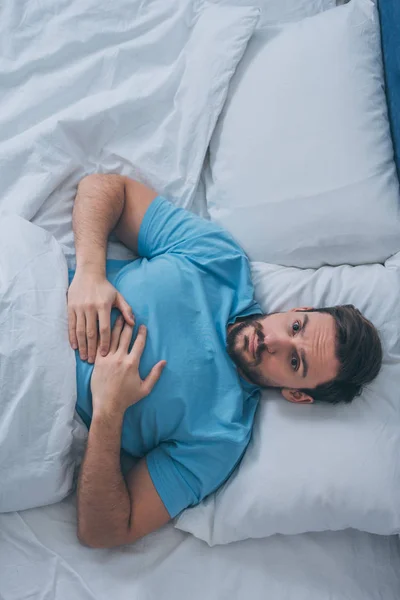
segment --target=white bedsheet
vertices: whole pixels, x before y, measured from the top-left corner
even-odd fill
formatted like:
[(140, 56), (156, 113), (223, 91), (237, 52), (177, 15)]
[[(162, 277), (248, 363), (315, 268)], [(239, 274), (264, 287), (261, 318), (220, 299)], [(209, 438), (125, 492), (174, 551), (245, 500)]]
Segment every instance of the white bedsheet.
[(253, 540), (211, 548), (199, 540), (176, 530), (170, 525), (129, 547), (111, 550), (91, 550), (80, 546), (76, 539), (76, 523), (75, 498), (71, 497), (62, 503), (25, 512), (0, 515), (0, 600), (111, 600), (242, 600), (246, 598), (256, 600), (398, 600), (400, 589), (400, 546), (397, 537), (374, 536), (354, 531), (286, 536), (275, 536), (262, 540)]

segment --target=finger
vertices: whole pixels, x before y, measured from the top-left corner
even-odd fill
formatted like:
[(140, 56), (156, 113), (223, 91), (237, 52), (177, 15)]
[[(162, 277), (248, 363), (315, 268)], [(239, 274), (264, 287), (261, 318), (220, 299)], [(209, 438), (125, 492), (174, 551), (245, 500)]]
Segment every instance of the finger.
[(99, 311), (99, 322), (100, 342), (99, 349), (102, 356), (106, 356), (110, 350), (111, 332), (111, 319), (110, 310), (103, 309)]
[(119, 342), (124, 322), (123, 317), (119, 316), (116, 320), (112, 331), (111, 338), (110, 352), (114, 352), (115, 353), (118, 349)]
[(75, 350), (78, 348), (78, 342), (76, 334), (76, 320), (77, 322), (75, 311), (74, 309), (70, 308), (68, 311), (68, 320), (69, 340), (72, 348)]
[(87, 360), (87, 350), (86, 327), (86, 320), (85, 315), (82, 310), (75, 316), (77, 317), (76, 334), (78, 342), (78, 346), (81, 360)]
[(142, 390), (144, 395), (147, 396), (152, 390), (157, 382), (160, 378), (163, 371), (167, 363), (163, 360), (156, 364), (152, 369), (150, 373), (147, 377), (142, 384)]
[(135, 322), (133, 313), (131, 308), (120, 293), (117, 293), (115, 304), (115, 306), (119, 309), (123, 316), (126, 322), (133, 327)]
[(133, 327), (132, 327), (127, 323), (125, 323), (123, 327), (121, 335), (119, 341), (119, 345), (118, 349), (125, 354), (127, 354), (129, 350), (129, 346), (131, 342), (133, 333)]
[(88, 362), (93, 363), (96, 355), (97, 347), (97, 315), (96, 310), (92, 309), (86, 311), (86, 334), (87, 340)]
[(141, 325), (138, 330), (138, 333), (135, 341), (132, 347), (130, 354), (133, 359), (139, 362), (145, 347), (147, 335), (147, 330), (145, 326)]

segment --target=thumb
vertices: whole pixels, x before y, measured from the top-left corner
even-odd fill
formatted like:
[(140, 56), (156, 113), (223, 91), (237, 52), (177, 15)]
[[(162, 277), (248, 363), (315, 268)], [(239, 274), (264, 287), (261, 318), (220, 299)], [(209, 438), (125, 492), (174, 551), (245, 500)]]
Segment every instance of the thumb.
[(156, 364), (152, 369), (150, 373), (147, 377), (143, 382), (142, 385), (143, 397), (149, 395), (155, 385), (160, 378), (163, 371), (167, 363), (163, 360)]
[(125, 300), (122, 295), (118, 292), (117, 293), (115, 304), (115, 306), (119, 309), (123, 316), (125, 320), (129, 325), (133, 326), (135, 322), (132, 310), (128, 303)]

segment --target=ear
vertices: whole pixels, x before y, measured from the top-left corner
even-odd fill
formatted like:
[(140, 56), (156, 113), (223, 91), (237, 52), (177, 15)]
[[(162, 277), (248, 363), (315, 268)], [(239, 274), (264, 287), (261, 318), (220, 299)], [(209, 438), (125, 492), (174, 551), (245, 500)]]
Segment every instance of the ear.
[(314, 402), (313, 398), (307, 394), (299, 390), (286, 388), (282, 388), (281, 393), (286, 400), (293, 403), (300, 404), (309, 404)]
[(308, 306), (306, 307), (300, 307), (291, 309), (289, 312), (306, 312), (314, 309), (313, 308)]

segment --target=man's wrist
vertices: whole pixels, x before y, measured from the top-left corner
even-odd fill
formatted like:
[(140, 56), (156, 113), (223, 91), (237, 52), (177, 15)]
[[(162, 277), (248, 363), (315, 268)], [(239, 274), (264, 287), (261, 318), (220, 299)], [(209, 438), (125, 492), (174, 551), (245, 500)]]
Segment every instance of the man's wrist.
[(123, 420), (124, 416), (124, 411), (116, 407), (111, 403), (107, 403), (107, 405), (96, 408), (96, 403), (94, 400), (93, 405), (93, 410), (92, 423), (96, 423), (103, 427), (105, 426), (118, 427), (118, 426), (122, 427)]
[(76, 268), (76, 274), (83, 274), (86, 276), (94, 276), (104, 278), (106, 277), (106, 266), (104, 262), (77, 261)]

